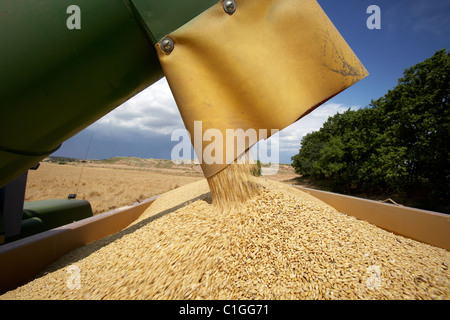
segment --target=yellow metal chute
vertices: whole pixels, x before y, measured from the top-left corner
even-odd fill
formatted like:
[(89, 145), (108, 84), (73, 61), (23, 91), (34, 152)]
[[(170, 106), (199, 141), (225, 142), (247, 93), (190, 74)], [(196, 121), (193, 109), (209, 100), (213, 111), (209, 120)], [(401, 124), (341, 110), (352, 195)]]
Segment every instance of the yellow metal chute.
[[(190, 134), (198, 159), (210, 141), (195, 144), (194, 121), (202, 121), (202, 134), (210, 129), (219, 130), (226, 141), (227, 129), (257, 130), (264, 129), (276, 129), (281, 130), (301, 118), (326, 101), (368, 75), (367, 71), (315, 0), (238, 0), (226, 2), (236, 10), (228, 14), (224, 2), (218, 3), (181, 27), (171, 33), (157, 45), (158, 56), (186, 127)], [(239, 155), (235, 145), (231, 146), (223, 143), (223, 148), (216, 150), (216, 158), (223, 160), (212, 163), (200, 162), (206, 178), (222, 170), (230, 163), (225, 156), (231, 152), (235, 155), (231, 162)], [(250, 142), (247, 148), (256, 142)]]

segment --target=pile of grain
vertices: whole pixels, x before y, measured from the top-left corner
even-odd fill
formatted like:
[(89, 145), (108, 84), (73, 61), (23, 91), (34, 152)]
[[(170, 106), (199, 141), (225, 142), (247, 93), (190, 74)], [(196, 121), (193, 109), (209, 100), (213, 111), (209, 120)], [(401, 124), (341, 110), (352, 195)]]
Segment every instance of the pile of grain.
[[(450, 253), (445, 250), (404, 238), (382, 230), (368, 223), (345, 215), (306, 194), (286, 185), (258, 178), (257, 183), (261, 185), (260, 193), (238, 210), (214, 212), (207, 180), (202, 180), (168, 192), (155, 201), (138, 221), (128, 228), (119, 233), (73, 251), (51, 266), (37, 279), (0, 297), (4, 299), (450, 299), (450, 278), (448, 269)], [(79, 286), (73, 286), (73, 270), (79, 270)]]

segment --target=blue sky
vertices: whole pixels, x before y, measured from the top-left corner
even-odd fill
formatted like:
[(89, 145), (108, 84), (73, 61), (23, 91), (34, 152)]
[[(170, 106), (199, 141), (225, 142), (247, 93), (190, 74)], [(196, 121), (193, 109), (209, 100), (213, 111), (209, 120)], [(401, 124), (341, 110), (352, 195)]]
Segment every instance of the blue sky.
[[(351, 108), (356, 109), (368, 106), (370, 102), (384, 95), (397, 84), (405, 69), (430, 57), (439, 49), (449, 49), (450, 39), (450, 0), (317, 0), (347, 42), (369, 71), (369, 76), (332, 99), (296, 123), (278, 133), (278, 142), (273, 141), (268, 143), (277, 143), (280, 151), (279, 163), (291, 163), (290, 158), (299, 152), (301, 138), (307, 133), (318, 130), (328, 117)], [(159, 158), (170, 159), (172, 148), (179, 142), (171, 140), (171, 132), (184, 127), (176, 105), (166, 81), (162, 79), (67, 141), (53, 155), (79, 158), (102, 159), (118, 156), (131, 156), (145, 158)], [(366, 12), (369, 5), (377, 5), (381, 11), (381, 29), (369, 30), (366, 25), (367, 20), (371, 15)]]

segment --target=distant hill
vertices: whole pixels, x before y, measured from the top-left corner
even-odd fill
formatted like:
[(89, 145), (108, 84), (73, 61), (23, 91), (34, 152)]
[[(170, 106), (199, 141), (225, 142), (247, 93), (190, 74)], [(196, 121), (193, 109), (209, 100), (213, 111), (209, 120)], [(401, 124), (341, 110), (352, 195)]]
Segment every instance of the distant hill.
[[(149, 159), (134, 157), (115, 157), (107, 159), (95, 160), (91, 159), (85, 160), (74, 158), (56, 156), (58, 157), (50, 156), (43, 161), (53, 163), (64, 165), (65, 164), (83, 164), (99, 166), (128, 167), (146, 169), (150, 169), (154, 168), (159, 169), (171, 169), (180, 170), (180, 169), (192, 171), (201, 171), (200, 165), (193, 160), (189, 162), (184, 161), (184, 163), (175, 163), (171, 160), (163, 159)], [(278, 173), (289, 173), (293, 172), (293, 167), (289, 164), (279, 164), (278, 169)], [(264, 164), (263, 162), (262, 167), (270, 167), (270, 164)]]
[(191, 163), (180, 165), (174, 163), (173, 161), (165, 159), (148, 159), (133, 157), (116, 157), (108, 159), (100, 160), (95, 160), (95, 163), (102, 164), (117, 165), (121, 165), (134, 167), (151, 168), (178, 168), (181, 166), (186, 167), (193, 167), (198, 165), (192, 161)]
[(50, 156), (43, 160), (45, 162), (57, 163), (62, 164), (68, 163), (79, 162), (81, 163), (85, 161), (85, 160), (74, 158), (65, 157), (57, 156)]

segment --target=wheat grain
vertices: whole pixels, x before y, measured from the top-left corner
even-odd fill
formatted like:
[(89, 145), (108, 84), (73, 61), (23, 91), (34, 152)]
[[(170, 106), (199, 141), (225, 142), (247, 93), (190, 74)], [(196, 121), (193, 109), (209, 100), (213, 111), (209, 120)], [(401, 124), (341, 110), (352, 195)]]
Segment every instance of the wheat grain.
[[(73, 251), (50, 266), (36, 279), (21, 287), (4, 294), (0, 299), (450, 299), (450, 278), (447, 267), (450, 262), (450, 253), (445, 250), (392, 234), (368, 223), (343, 214), (302, 192), (280, 183), (258, 178), (256, 182), (260, 187), (258, 194), (245, 202), (238, 210), (215, 210), (206, 179), (168, 192), (157, 199), (134, 225), (116, 234)], [(67, 267), (77, 265), (80, 271), (80, 289), (69, 289)]]

